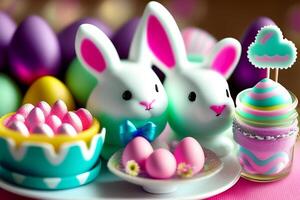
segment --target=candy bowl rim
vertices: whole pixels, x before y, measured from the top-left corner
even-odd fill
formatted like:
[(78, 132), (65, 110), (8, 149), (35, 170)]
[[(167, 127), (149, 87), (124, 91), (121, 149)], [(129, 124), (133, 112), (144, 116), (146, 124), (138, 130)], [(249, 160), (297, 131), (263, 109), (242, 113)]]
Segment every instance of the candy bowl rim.
[(99, 134), (100, 126), (100, 124), (96, 118), (93, 119), (93, 122), (90, 128), (86, 130), (79, 132), (78, 135), (74, 136), (62, 135), (64, 134), (57, 135), (53, 137), (49, 137), (43, 134), (33, 134), (28, 136), (24, 136), (17, 131), (12, 130), (4, 126), (4, 123), (7, 118), (11, 116), (16, 113), (10, 113), (5, 115), (0, 118), (0, 137), (5, 138), (11, 138), (19, 145), (25, 142), (41, 143), (45, 143), (50, 144), (54, 146), (56, 150), (60, 148), (60, 146), (66, 143), (81, 141), (83, 141), (87, 143), (88, 144), (95, 135)]

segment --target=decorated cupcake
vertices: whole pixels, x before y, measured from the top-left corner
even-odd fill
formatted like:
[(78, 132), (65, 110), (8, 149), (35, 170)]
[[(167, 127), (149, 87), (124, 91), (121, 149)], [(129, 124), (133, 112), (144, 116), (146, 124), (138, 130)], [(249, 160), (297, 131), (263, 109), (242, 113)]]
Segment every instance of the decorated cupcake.
[(290, 160), (293, 152), (293, 146), (295, 142), (298, 129), (297, 113), (295, 109), (297, 105), (297, 100), (295, 96), (291, 94), (280, 84), (266, 78), (262, 80), (254, 87), (243, 91), (237, 97), (237, 105), (233, 127), (235, 133), (234, 138), (240, 146), (239, 151), (239, 158), (245, 172), (253, 175), (257, 174), (268, 177), (271, 175), (275, 175), (286, 169), (291, 164)]
[[(250, 45), (248, 52), (248, 56), (251, 63), (256, 67), (268, 69), (268, 77), (257, 83), (253, 88), (247, 89), (238, 94), (236, 101), (236, 108), (233, 126), (234, 138), (239, 145), (238, 156), (243, 169), (242, 175), (250, 180), (261, 181), (270, 181), (277, 180), (285, 176), (289, 173), (293, 157), (293, 149), (298, 131), (298, 124), (296, 107), (298, 103), (296, 96), (290, 92), (277, 82), (279, 69), (290, 67), (295, 61), (296, 57), (295, 50), (295, 46), (289, 41), (282, 38), (282, 34), (278, 27), (274, 26), (268, 26), (261, 29), (256, 37), (255, 42)], [(270, 79), (270, 68), (276, 69), (275, 81)]]
[(82, 108), (76, 111), (68, 111), (64, 101), (58, 100), (52, 107), (44, 101), (40, 102), (36, 105), (28, 104), (23, 105), (16, 113), (7, 114), (0, 119), (0, 163), (1, 175), (6, 180), (22, 186), (38, 189), (62, 189), (76, 187), (87, 183), (91, 181), (98, 175), (101, 164), (99, 158), (105, 137), (105, 130), (103, 127), (99, 134), (100, 125), (97, 120), (93, 118), (89, 111)]

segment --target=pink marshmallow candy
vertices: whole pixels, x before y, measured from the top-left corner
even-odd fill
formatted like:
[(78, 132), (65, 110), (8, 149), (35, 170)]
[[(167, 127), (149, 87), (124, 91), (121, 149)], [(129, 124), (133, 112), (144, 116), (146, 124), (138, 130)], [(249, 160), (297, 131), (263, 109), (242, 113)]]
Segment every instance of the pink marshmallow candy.
[(46, 117), (50, 114), (51, 110), (51, 109), (50, 105), (46, 102), (44, 101), (40, 101), (37, 105), (36, 107), (41, 109), (43, 112), (45, 117)]
[(15, 121), (11, 123), (8, 127), (8, 128), (19, 132), (24, 136), (28, 136), (30, 135), (28, 130), (26, 126), (23, 122), (19, 121)]
[(93, 122), (93, 117), (89, 111), (83, 108), (80, 109), (75, 112), (68, 112), (67, 107), (63, 100), (59, 100), (55, 102), (52, 108), (47, 102), (43, 101), (39, 102), (36, 107), (31, 104), (25, 104), (21, 107), (20, 107), (16, 113), (8, 118), (4, 123), (6, 127), (22, 133), (22, 135), (28, 136), (32, 133), (39, 134), (44, 134), (52, 138), (56, 134), (65, 134), (71, 136), (76, 136), (78, 132), (90, 128)]
[(15, 114), (11, 116), (5, 121), (4, 125), (7, 127), (9, 127), (11, 123), (18, 121), (23, 122), (24, 124), (25, 120), (25, 119), (23, 115), (19, 114)]
[(78, 132), (82, 131), (83, 127), (82, 128), (82, 123), (79, 117), (73, 112), (68, 112), (64, 117), (62, 121), (63, 123), (67, 123), (74, 127), (77, 132)]
[(59, 100), (57, 101), (56, 101), (52, 108), (50, 113), (51, 115), (55, 115), (59, 117), (60, 119), (64, 119), (63, 118), (68, 111), (66, 104), (63, 102), (65, 101)]
[(46, 124), (50, 126), (54, 132), (57, 132), (58, 128), (61, 126), (62, 122), (59, 117), (58, 117), (55, 115), (51, 115), (49, 116), (48, 116), (46, 120)]
[(45, 119), (43, 111), (39, 108), (35, 107), (28, 115), (26, 119), (25, 118), (25, 123), (28, 129), (31, 130), (33, 128), (34, 128), (40, 124), (43, 124), (45, 121)]
[(47, 126), (49, 125), (42, 123), (44, 124), (39, 124), (31, 130), (32, 133), (39, 134), (44, 134), (50, 137), (53, 137), (54, 135), (54, 133), (50, 126)]
[(80, 119), (82, 123), (82, 127), (84, 131), (85, 130), (89, 128), (92, 124), (93, 120), (93, 116), (91, 114), (87, 109), (81, 108), (79, 109), (75, 112)]
[(67, 123), (64, 123), (58, 128), (57, 133), (60, 134), (66, 134), (70, 136), (76, 136), (77, 134), (77, 133), (74, 127), (71, 125)]
[(20, 114), (24, 116), (25, 119), (34, 107), (32, 104), (25, 104), (19, 108), (16, 113), (16, 114)]

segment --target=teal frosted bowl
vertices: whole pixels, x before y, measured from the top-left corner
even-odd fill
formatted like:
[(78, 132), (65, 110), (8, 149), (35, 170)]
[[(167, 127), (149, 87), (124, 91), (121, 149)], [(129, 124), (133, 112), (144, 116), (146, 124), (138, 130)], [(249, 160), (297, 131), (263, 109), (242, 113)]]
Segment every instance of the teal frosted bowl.
[(18, 144), (11, 137), (0, 137), (0, 165), (12, 171), (29, 176), (42, 177), (65, 177), (78, 175), (91, 170), (99, 160), (105, 138), (105, 128), (102, 128), (101, 133), (96, 134), (87, 142), (82, 140), (76, 141), (67, 141), (60, 145), (57, 150), (52, 144), (48, 143), (32, 141), (24, 141)]

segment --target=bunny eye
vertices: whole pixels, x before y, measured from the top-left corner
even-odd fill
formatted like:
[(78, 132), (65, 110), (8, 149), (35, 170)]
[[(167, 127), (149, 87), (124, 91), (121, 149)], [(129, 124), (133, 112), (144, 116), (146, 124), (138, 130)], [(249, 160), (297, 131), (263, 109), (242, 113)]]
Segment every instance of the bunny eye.
[(229, 99), (230, 98), (230, 94), (228, 89), (226, 89), (226, 95)]
[(155, 84), (155, 88), (156, 92), (159, 92), (158, 86), (159, 85)]
[(123, 92), (122, 97), (125, 101), (127, 101), (131, 99), (132, 97), (132, 93), (128, 90), (127, 90)]
[(191, 91), (188, 96), (189, 101), (194, 102), (196, 99), (196, 93), (193, 91)]

